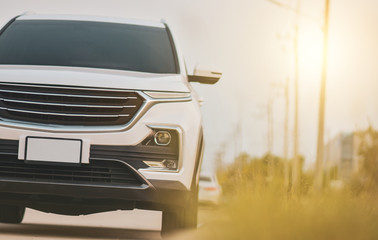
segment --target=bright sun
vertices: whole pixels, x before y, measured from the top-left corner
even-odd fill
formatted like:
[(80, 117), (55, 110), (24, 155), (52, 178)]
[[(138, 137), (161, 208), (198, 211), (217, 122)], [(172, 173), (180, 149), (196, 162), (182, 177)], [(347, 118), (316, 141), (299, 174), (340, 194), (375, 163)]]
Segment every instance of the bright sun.
[(313, 27), (308, 26), (300, 29), (298, 46), (299, 54), (299, 58), (301, 70), (306, 72), (306, 74), (317, 75), (321, 68), (323, 53), (323, 34), (321, 30)]

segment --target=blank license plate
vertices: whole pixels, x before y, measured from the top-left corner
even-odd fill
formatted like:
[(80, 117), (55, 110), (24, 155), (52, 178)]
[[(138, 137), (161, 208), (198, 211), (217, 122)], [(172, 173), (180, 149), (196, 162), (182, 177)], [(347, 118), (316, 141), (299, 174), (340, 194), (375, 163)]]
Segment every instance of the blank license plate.
[(82, 140), (78, 139), (66, 139), (52, 138), (30, 137), (26, 137), (25, 156), (26, 161), (52, 162), (77, 164), (81, 163)]

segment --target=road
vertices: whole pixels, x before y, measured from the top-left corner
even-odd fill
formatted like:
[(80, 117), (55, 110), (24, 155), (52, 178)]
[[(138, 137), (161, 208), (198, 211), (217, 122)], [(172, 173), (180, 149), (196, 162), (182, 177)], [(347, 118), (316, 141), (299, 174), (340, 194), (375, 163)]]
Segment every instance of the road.
[[(136, 210), (132, 211), (118, 211), (82, 216), (65, 216), (53, 214), (49, 214), (29, 209), (27, 209), (23, 223), (18, 225), (4, 224), (0, 224), (0, 239), (13, 240), (32, 240), (47, 239), (52, 240), (57, 239), (61, 240), (66, 239), (74, 240), (79, 239), (149, 239), (147, 240), (161, 239), (160, 235), (161, 221), (161, 212), (155, 211)], [(208, 210), (200, 210), (200, 219), (204, 212), (208, 212)], [(200, 221), (199, 225), (204, 224)]]

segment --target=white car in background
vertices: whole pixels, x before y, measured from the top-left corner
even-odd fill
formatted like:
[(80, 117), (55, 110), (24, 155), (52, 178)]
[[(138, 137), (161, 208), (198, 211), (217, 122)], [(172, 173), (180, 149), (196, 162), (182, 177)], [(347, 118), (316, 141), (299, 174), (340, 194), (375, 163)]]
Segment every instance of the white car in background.
[(196, 69), (193, 75), (187, 74), (182, 55), (167, 24), (159, 22), (88, 16), (54, 15), (18, 15), (0, 30), (0, 223), (21, 223), (26, 207), (46, 212), (69, 215), (77, 215), (116, 210), (148, 209), (162, 211), (162, 233), (185, 228), (197, 227), (198, 178), (202, 161), (203, 145), (202, 122), (198, 99), (189, 82), (213, 84), (219, 80), (221, 73)]
[(222, 191), (222, 189), (215, 175), (211, 173), (202, 173), (200, 174), (199, 185), (199, 202), (202, 204), (206, 204), (219, 205), (221, 197)]

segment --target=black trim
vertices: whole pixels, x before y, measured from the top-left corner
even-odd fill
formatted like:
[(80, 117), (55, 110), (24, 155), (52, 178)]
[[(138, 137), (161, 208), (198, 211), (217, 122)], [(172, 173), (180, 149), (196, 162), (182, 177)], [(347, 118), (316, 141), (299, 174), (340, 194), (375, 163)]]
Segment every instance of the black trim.
[[(118, 160), (127, 163), (135, 169), (146, 168), (150, 167), (142, 161), (163, 161), (164, 159), (179, 160), (179, 133), (175, 130), (168, 129), (172, 137), (171, 143), (167, 146), (157, 146), (153, 140), (154, 131), (143, 141), (139, 144), (134, 146), (112, 145), (90, 145), (90, 161), (95, 160)], [(16, 160), (18, 155), (19, 141), (17, 140), (10, 140), (0, 139), (0, 160), (6, 156), (16, 156)], [(43, 164), (60, 164), (62, 163), (48, 162), (43, 161)], [(30, 161), (30, 163), (37, 163), (34, 161)]]
[(148, 192), (153, 192), (155, 191), (153, 187), (149, 187), (146, 183), (139, 186), (126, 187), (116, 186), (118, 187), (104, 186), (94, 186), (83, 184), (74, 184), (52, 183), (6, 180), (2, 179), (0, 182), (0, 192), (19, 193), (31, 195), (40, 195), (61, 196), (77, 198), (106, 199), (135, 200), (144, 200), (148, 201), (152, 196), (148, 196)]
[(166, 29), (171, 45), (172, 49), (173, 56), (175, 61), (174, 61), (175, 63), (176, 73), (179, 74), (181, 73), (179, 63), (177, 52), (176, 46), (170, 29), (168, 25), (165, 22), (164, 25)]
[(211, 77), (195, 75), (188, 75), (188, 81), (191, 82), (197, 82), (203, 84), (213, 84), (217, 83), (220, 79), (220, 77)]
[(122, 146), (92, 145), (90, 152), (90, 161), (93, 159), (115, 159), (120, 160), (129, 164), (137, 169), (144, 168), (149, 168), (143, 161), (162, 161), (165, 159), (178, 160), (178, 156), (179, 156), (177, 148), (173, 148), (161, 146), (147, 146), (143, 145), (129, 146)]
[(21, 16), (22, 15), (19, 15), (15, 17), (8, 21), (6, 25), (4, 25), (4, 27), (0, 29), (0, 35), (4, 32), (5, 32), (6, 29), (15, 21), (16, 21), (17, 18)]
[(8, 204), (24, 206), (46, 212), (70, 215), (77, 215), (116, 210), (120, 209), (127, 210), (131, 210), (135, 208), (150, 210), (164, 210), (166, 206), (176, 206), (185, 207), (190, 197), (190, 193), (182, 183), (174, 181), (155, 180), (151, 181), (150, 185), (144, 185), (140, 187), (118, 187), (98, 186), (76, 185), (27, 182), (3, 180), (0, 180), (0, 204)]
[(150, 183), (157, 189), (173, 190), (182, 191), (187, 190), (185, 186), (181, 182), (177, 181), (173, 181), (159, 180), (150, 180)]
[[(150, 167), (142, 161), (162, 161), (166, 159), (179, 161), (179, 152), (180, 135), (177, 130), (172, 129), (158, 128), (153, 128), (151, 133), (139, 144), (134, 146), (110, 145), (91, 145), (90, 154), (90, 159), (115, 159), (120, 160), (129, 164), (136, 169), (145, 168)], [(166, 146), (160, 146), (155, 144), (154, 139), (155, 131), (163, 130), (169, 132), (172, 138), (170, 144)]]
[[(92, 184), (76, 182), (71, 183), (55, 181), (43, 181), (23, 179), (16, 176), (7, 176), (0, 178), (0, 204), (10, 204), (28, 207), (42, 211), (61, 214), (74, 215), (87, 214), (122, 209), (124, 210), (137, 208), (151, 210), (164, 210), (168, 206), (186, 207), (192, 193), (182, 183), (177, 181), (155, 180), (147, 180), (141, 176), (135, 168), (131, 164), (127, 166), (135, 175), (139, 182), (132, 184), (126, 184), (100, 183)], [(17, 160), (19, 140), (0, 140), (0, 162), (12, 161), (11, 164), (23, 164), (27, 166), (23, 161)], [(130, 147), (132, 148), (139, 147), (144, 150), (153, 149), (167, 153), (168, 147), (164, 147), (144, 145), (138, 146), (92, 146), (102, 151), (96, 147), (104, 148), (113, 151), (118, 148), (118, 155), (123, 156), (126, 150)], [(202, 140), (199, 144), (196, 162), (196, 169), (200, 168), (199, 167), (201, 159)], [(112, 162), (111, 157), (102, 161), (105, 162)], [(112, 161), (124, 162), (123, 164), (127, 165), (127, 161), (117, 160)], [(48, 168), (59, 167), (54, 165), (48, 164)], [(179, 153), (176, 145), (169, 146), (176, 148), (177, 154)], [(198, 169), (194, 174), (193, 179), (197, 176)], [(90, 158), (92, 163), (97, 162), (92, 158)], [(200, 139), (202, 139), (202, 129), (200, 135)], [(34, 165), (34, 167), (40, 166), (45, 167), (42, 165)], [(131, 160), (135, 163), (140, 161)]]
[(77, 185), (96, 186), (121, 187), (140, 187), (149, 183), (137, 171), (124, 162), (115, 160), (92, 160), (90, 164), (84, 164), (80, 166), (70, 166), (59, 164), (42, 164), (28, 163), (18, 160), (16, 156), (2, 156), (0, 163), (0, 179), (8, 181), (15, 181), (41, 183)]
[(10, 140), (0, 139), (0, 155), (5, 155), (18, 156), (19, 141), (17, 140)]
[(63, 196), (38, 195), (34, 195), (11, 193), (0, 193), (0, 203), (3, 204), (15, 206), (26, 207), (49, 213), (53, 213), (67, 215), (72, 215), (76, 216), (86, 214), (90, 214), (109, 211), (120, 210), (133, 210), (136, 206), (136, 201), (125, 200), (103, 199), (80, 199)]
[(190, 197), (191, 191), (186, 188), (182, 183), (177, 181), (155, 180), (150, 180), (150, 182), (156, 189), (158, 197), (159, 198), (155, 207), (158, 210), (163, 210), (167, 208), (168, 205), (170, 207), (175, 206), (186, 207)]
[[(135, 201), (157, 202), (158, 198), (155, 189), (146, 185), (142, 188), (123, 188), (119, 187), (115, 188), (98, 186), (76, 185), (53, 184), (45, 183), (15, 182), (0, 179), (0, 203), (16, 205), (28, 207), (47, 212), (70, 215), (90, 214), (91, 213), (115, 210), (120, 209), (131, 209), (135, 208)], [(89, 205), (93, 206), (89, 209), (84, 209)]]
[(200, 130), (197, 149), (196, 161), (191, 185), (191, 189), (194, 189), (198, 184), (200, 172), (202, 166), (202, 162), (204, 149), (204, 144), (203, 129), (201, 128)]

